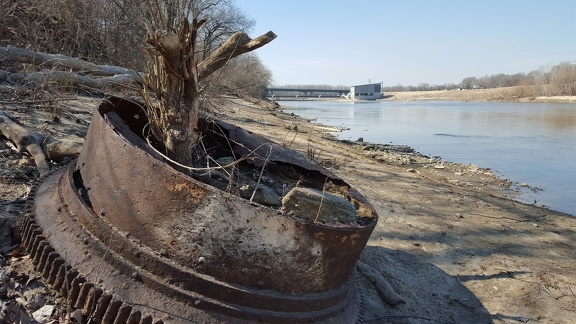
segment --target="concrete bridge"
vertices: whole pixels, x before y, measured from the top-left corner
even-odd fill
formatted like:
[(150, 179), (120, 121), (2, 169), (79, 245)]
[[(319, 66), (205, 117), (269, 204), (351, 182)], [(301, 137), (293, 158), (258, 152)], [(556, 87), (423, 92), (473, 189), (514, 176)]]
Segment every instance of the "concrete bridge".
[(276, 96), (280, 92), (288, 92), (293, 93), (295, 97), (304, 96), (312, 96), (313, 93), (316, 94), (329, 96), (330, 93), (332, 97), (333, 96), (341, 96), (350, 93), (350, 89), (321, 89), (299, 88), (267, 88), (267, 96), (272, 97)]

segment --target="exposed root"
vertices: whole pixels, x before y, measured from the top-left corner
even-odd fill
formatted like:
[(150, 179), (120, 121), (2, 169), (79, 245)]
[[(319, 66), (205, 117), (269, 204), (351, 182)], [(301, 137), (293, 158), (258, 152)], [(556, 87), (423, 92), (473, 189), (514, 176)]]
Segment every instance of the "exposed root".
[(356, 265), (356, 269), (372, 283), (375, 287), (378, 294), (383, 301), (393, 307), (402, 304), (406, 303), (406, 300), (397, 293), (395, 291), (382, 275), (382, 274), (375, 269), (369, 266), (361, 261), (357, 261)]

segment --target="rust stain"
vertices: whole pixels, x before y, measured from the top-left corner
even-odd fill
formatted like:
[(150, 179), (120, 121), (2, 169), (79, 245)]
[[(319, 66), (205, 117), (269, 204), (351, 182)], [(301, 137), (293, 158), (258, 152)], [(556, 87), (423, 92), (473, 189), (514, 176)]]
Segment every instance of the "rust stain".
[(200, 187), (192, 186), (188, 182), (174, 183), (170, 183), (165, 180), (165, 184), (167, 189), (171, 192), (178, 192), (187, 191), (193, 202), (197, 204), (200, 203), (206, 194), (206, 190)]
[(356, 245), (357, 239), (360, 238), (361, 235), (359, 233), (355, 233), (351, 235), (350, 236), (351, 241), (352, 245), (352, 246)]

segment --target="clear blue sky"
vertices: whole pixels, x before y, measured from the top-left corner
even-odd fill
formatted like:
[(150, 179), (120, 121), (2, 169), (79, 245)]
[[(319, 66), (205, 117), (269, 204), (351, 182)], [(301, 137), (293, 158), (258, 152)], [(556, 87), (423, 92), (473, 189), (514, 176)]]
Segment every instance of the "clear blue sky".
[(404, 85), (459, 83), (465, 77), (490, 75), (499, 73), (512, 74), (550, 67), (562, 62), (576, 62), (576, 0), (478, 0), (474, 1), (420, 0), (360, 0), (236, 0), (236, 5), (250, 18), (256, 20), (256, 26), (249, 35), (255, 37), (271, 30), (278, 35), (277, 39), (255, 52), (272, 72), (275, 85), (304, 84), (352, 85), (373, 82), (383, 82), (385, 86)]

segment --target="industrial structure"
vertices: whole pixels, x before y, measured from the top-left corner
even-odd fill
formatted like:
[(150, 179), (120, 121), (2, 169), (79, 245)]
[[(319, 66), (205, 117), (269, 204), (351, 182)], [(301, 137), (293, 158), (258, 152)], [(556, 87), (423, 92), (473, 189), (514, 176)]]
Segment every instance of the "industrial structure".
[(359, 100), (374, 100), (382, 98), (382, 87), (381, 83), (373, 83), (361, 85), (351, 86), (350, 91), (349, 98)]
[(266, 93), (268, 97), (344, 97), (348, 99), (363, 100), (372, 100), (381, 99), (383, 96), (381, 83), (370, 83), (368, 84), (358, 85), (352, 86), (348, 89), (316, 89), (308, 87), (309, 88), (268, 88)]
[(287, 96), (296, 97), (338, 97), (347, 95), (349, 93), (349, 89), (324, 89), (302, 88), (267, 88), (267, 96), (272, 97), (289, 97)]

